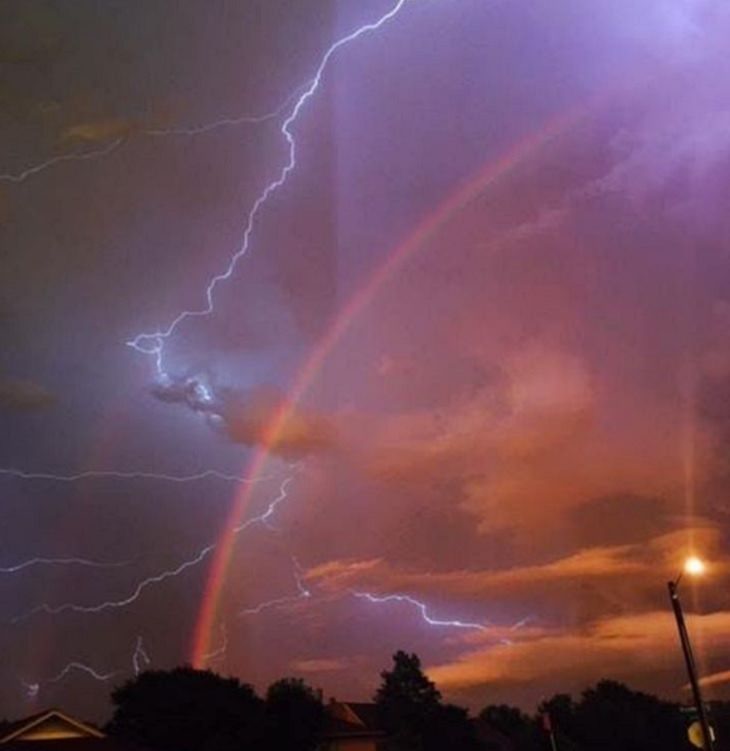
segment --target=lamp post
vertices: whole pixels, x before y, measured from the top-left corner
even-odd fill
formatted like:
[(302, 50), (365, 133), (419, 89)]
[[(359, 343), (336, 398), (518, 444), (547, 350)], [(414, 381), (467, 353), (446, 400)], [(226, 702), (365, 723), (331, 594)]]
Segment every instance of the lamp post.
[(678, 586), (683, 573), (698, 575), (704, 572), (704, 564), (700, 559), (694, 557), (687, 559), (683, 570), (675, 580), (667, 583), (668, 589), (686, 665), (688, 675), (702, 733), (702, 739), (704, 751), (713, 751), (712, 735), (706, 710), (702, 697), (690, 641), (678, 593)]

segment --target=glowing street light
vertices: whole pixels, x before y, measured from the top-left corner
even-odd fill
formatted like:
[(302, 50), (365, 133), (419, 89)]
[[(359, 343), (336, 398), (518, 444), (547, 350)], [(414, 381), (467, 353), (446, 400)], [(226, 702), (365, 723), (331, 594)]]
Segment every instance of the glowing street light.
[(678, 593), (678, 585), (683, 573), (693, 576), (698, 576), (704, 573), (706, 567), (703, 561), (694, 555), (686, 559), (683, 569), (676, 580), (668, 582), (669, 595), (676, 621), (681, 644), (701, 730), (702, 746), (705, 751), (713, 751), (713, 738), (706, 710), (701, 694), (695, 663)]
[(686, 559), (684, 566), (684, 572), (693, 576), (698, 576), (703, 574), (706, 569), (705, 563), (699, 558), (695, 556), (691, 556)]

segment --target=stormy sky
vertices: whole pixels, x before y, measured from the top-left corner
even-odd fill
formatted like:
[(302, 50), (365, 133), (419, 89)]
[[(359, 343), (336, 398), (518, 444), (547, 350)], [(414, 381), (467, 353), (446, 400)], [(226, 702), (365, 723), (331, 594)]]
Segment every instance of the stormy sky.
[[(0, 5), (0, 647), (0, 713), (13, 718), (51, 704), (103, 719), (108, 691), (148, 661), (156, 668), (192, 661), (257, 684), (293, 673), (341, 699), (367, 699), (395, 649), (416, 651), (446, 696), (474, 707), (508, 701), (531, 709), (541, 698), (609, 676), (677, 700), (688, 696), (665, 586), (691, 552), (711, 561), (703, 582), (681, 582), (708, 696), (728, 698), (730, 629), (728, 532), (730, 465), (730, 290), (728, 192), (730, 185), (730, 12), (720, 0), (510, 0), (308, 0), (122, 1), (11, 0)], [(160, 338), (183, 311), (206, 311), (206, 286), (244, 245), (248, 250), (214, 291), (211, 315), (191, 316)], [(321, 66), (331, 45), (398, 8), (386, 22), (339, 47)], [(267, 186), (282, 181), (248, 220)]]

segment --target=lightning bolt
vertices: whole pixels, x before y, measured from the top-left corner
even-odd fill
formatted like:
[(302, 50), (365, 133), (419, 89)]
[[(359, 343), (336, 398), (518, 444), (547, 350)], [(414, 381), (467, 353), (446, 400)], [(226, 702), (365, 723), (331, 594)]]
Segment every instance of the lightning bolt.
[[(66, 603), (56, 606), (51, 606), (44, 603), (12, 619), (10, 623), (18, 623), (40, 613), (45, 613), (49, 615), (56, 615), (66, 612), (70, 612), (90, 614), (119, 609), (126, 607), (137, 601), (143, 592), (150, 587), (179, 576), (186, 571), (199, 565), (216, 549), (218, 543), (212, 543), (202, 548), (191, 558), (184, 561), (174, 568), (163, 571), (140, 581), (128, 596), (115, 600), (109, 600), (93, 605), (82, 605), (74, 603)], [(259, 515), (250, 518), (232, 530), (237, 535), (256, 524), (266, 524), (281, 503), (288, 498), (288, 489), (293, 477), (288, 477), (281, 484), (279, 494), (268, 505), (265, 511)]]
[(38, 697), (42, 685), (59, 683), (72, 672), (81, 672), (91, 677), (99, 682), (106, 682), (121, 672), (119, 671), (113, 671), (105, 673), (101, 673), (85, 663), (74, 661), (67, 664), (59, 673), (52, 677), (42, 681), (28, 682), (21, 679), (21, 683), (25, 690), (27, 699), (33, 700)]
[(353, 595), (358, 598), (363, 599), (375, 604), (382, 604), (390, 602), (406, 603), (414, 607), (420, 613), (422, 620), (430, 626), (485, 631), (489, 631), (489, 626), (483, 623), (467, 622), (459, 620), (444, 620), (435, 618), (429, 615), (426, 604), (408, 595), (400, 594), (394, 594), (382, 596), (378, 596), (365, 592), (352, 591)]
[(125, 142), (125, 138), (118, 138), (105, 146), (98, 149), (81, 152), (76, 152), (55, 156), (15, 174), (11, 173), (0, 174), (0, 182), (4, 182), (21, 183), (30, 177), (43, 171), (53, 166), (64, 162), (93, 160), (110, 154), (117, 149)]
[[(259, 115), (244, 115), (237, 117), (223, 117), (214, 121), (196, 126), (182, 126), (165, 129), (148, 129), (140, 131), (140, 135), (152, 137), (183, 136), (195, 136), (205, 134), (221, 128), (264, 123), (277, 117), (283, 112), (303, 87), (299, 86), (273, 111)], [(81, 152), (73, 152), (52, 157), (17, 173), (6, 173), (0, 174), (0, 182), (22, 183), (29, 178), (46, 170), (51, 167), (65, 162), (95, 160), (111, 154), (128, 141), (130, 137), (120, 137), (100, 148)]]
[[(32, 700), (38, 697), (42, 684), (55, 684), (60, 682), (73, 672), (81, 672), (100, 682), (107, 682), (112, 678), (122, 674), (124, 670), (117, 670), (102, 673), (91, 666), (79, 661), (71, 661), (63, 669), (55, 675), (49, 678), (33, 682), (21, 681), (28, 699)], [(142, 637), (138, 635), (132, 657), (133, 674), (138, 675), (142, 669), (142, 665), (149, 665), (151, 661), (144, 648)]]
[(303, 580), (303, 573), (296, 559), (292, 557), (293, 575), (298, 594), (272, 599), (264, 602), (252, 608), (240, 610), (238, 616), (256, 615), (268, 609), (298, 601), (302, 599), (307, 599), (311, 597), (311, 593), (305, 586)]
[(334, 42), (323, 54), (313, 76), (297, 99), (290, 113), (282, 123), (280, 131), (287, 144), (288, 158), (277, 177), (266, 185), (254, 202), (247, 216), (241, 243), (238, 248), (231, 256), (225, 269), (210, 279), (205, 290), (205, 305), (201, 308), (181, 311), (167, 326), (152, 333), (141, 333), (125, 343), (140, 353), (154, 357), (157, 375), (163, 382), (170, 378), (164, 368), (163, 357), (164, 343), (175, 331), (180, 324), (190, 318), (199, 318), (208, 316), (214, 311), (214, 293), (217, 286), (231, 277), (239, 261), (248, 251), (252, 234), (256, 220), (261, 210), (271, 197), (275, 193), (286, 183), (289, 176), (296, 166), (296, 140), (291, 129), (296, 122), (302, 109), (318, 90), (324, 73), (331, 59), (339, 49), (367, 34), (377, 30), (396, 16), (408, 0), (397, 0), (390, 10), (373, 22), (362, 25), (354, 31)]
[(144, 648), (142, 636), (138, 636), (132, 658), (132, 664), (134, 675), (137, 676), (145, 668), (142, 666), (148, 666), (151, 664), (151, 660), (148, 654)]
[(249, 478), (233, 474), (229, 474), (216, 470), (206, 470), (199, 473), (184, 475), (179, 475), (141, 471), (92, 470), (74, 474), (59, 474), (35, 472), (29, 472), (11, 468), (0, 468), (0, 475), (26, 480), (48, 480), (65, 483), (73, 483), (85, 480), (110, 478), (128, 480), (154, 480), (179, 484), (199, 482), (208, 479), (212, 479), (243, 484), (253, 484), (265, 480), (272, 479), (272, 475)]
[(54, 558), (36, 557), (11, 566), (0, 567), (0, 574), (14, 574), (33, 567), (40, 566), (70, 566), (74, 565), (78, 566), (104, 569), (109, 568), (117, 568), (129, 565), (131, 561), (115, 562), (103, 562), (90, 559), (78, 558)]

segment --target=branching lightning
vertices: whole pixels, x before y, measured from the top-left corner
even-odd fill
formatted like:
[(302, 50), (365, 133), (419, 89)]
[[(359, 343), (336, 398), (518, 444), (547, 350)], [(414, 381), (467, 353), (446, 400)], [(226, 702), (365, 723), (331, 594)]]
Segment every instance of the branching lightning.
[(353, 591), (352, 594), (356, 597), (363, 599), (375, 604), (382, 604), (390, 602), (406, 603), (416, 608), (424, 622), (431, 626), (484, 631), (489, 631), (489, 626), (483, 623), (467, 622), (459, 620), (444, 620), (435, 618), (430, 615), (426, 604), (408, 595), (396, 594), (381, 596), (374, 595), (370, 593)]
[[(73, 672), (81, 672), (99, 682), (107, 682), (112, 678), (123, 674), (125, 670), (117, 670), (105, 672), (101, 672), (89, 665), (79, 661), (71, 661), (63, 669), (50, 678), (32, 682), (21, 680), (28, 699), (32, 700), (38, 697), (42, 684), (55, 684), (60, 682)], [(142, 637), (138, 635), (132, 657), (132, 669), (135, 676), (151, 664), (150, 658), (144, 648)]]
[[(21, 615), (14, 617), (10, 622), (15, 623), (23, 621), (34, 615), (42, 613), (50, 615), (57, 615), (67, 612), (83, 613), (88, 614), (120, 609), (128, 606), (137, 601), (145, 590), (154, 585), (179, 576), (186, 571), (199, 565), (216, 549), (218, 543), (211, 543), (201, 549), (191, 558), (181, 563), (177, 566), (141, 580), (129, 595), (115, 600), (109, 600), (93, 605), (83, 605), (75, 603), (66, 603), (56, 606), (52, 606), (45, 603), (40, 605)], [(269, 504), (264, 512), (257, 516), (251, 518), (234, 528), (233, 533), (239, 534), (255, 524), (265, 524), (278, 507), (288, 496), (288, 488), (293, 478), (288, 476), (281, 484), (279, 494)]]
[(120, 674), (121, 671), (114, 671), (103, 673), (84, 663), (76, 661), (72, 661), (65, 666), (62, 670), (53, 677), (40, 681), (30, 682), (22, 680), (21, 682), (26, 692), (26, 696), (30, 701), (38, 698), (42, 684), (55, 684), (60, 682), (66, 678), (71, 672), (80, 672), (89, 676), (99, 682), (107, 682), (112, 678)]
[[(232, 277), (239, 262), (249, 251), (253, 234), (263, 208), (286, 183), (297, 166), (297, 142), (294, 129), (301, 112), (318, 91), (331, 59), (340, 49), (387, 24), (402, 10), (408, 0), (395, 0), (391, 8), (376, 20), (363, 25), (332, 43), (321, 57), (312, 77), (295, 91), (275, 111), (257, 116), (226, 117), (203, 125), (138, 131), (140, 135), (154, 137), (202, 135), (220, 128), (260, 123), (276, 119), (291, 107), (278, 128), (286, 145), (286, 159), (274, 178), (262, 188), (245, 217), (240, 242), (221, 271), (208, 279), (200, 307), (182, 310), (167, 325), (149, 333), (140, 333), (125, 343), (135, 351), (153, 358), (158, 381), (164, 389), (176, 381), (165, 369), (164, 346), (187, 319), (206, 318), (214, 313), (216, 289)], [(15, 624), (37, 614), (57, 615), (68, 612), (89, 614), (125, 608), (136, 602), (147, 589), (179, 576), (203, 563), (219, 545), (217, 541), (201, 548), (191, 557), (174, 566), (139, 581), (128, 595), (90, 605), (69, 602), (58, 605), (42, 604), (11, 620)], [(196, 474), (178, 475), (152, 472), (90, 471), (69, 475), (31, 472), (0, 467), (0, 475), (26, 480), (49, 480), (67, 483), (96, 479), (152, 480), (183, 484), (211, 479), (239, 483), (261, 482), (267, 477), (248, 478), (209, 469)], [(378, 595), (367, 592), (351, 591), (352, 595), (373, 604), (399, 603), (415, 609), (428, 626), (487, 632), (492, 627), (485, 623), (437, 618), (430, 614), (427, 604), (407, 594)], [(0, 174), (0, 182), (19, 183), (59, 163), (97, 159), (112, 153), (129, 140), (129, 134), (95, 150), (56, 156), (16, 174)], [(110, 568), (124, 566), (130, 562), (106, 563), (83, 558), (52, 558), (36, 557), (11, 566), (0, 568), (0, 574), (13, 574), (36, 566), (53, 565)], [(295, 593), (263, 602), (256, 606), (239, 611), (239, 616), (255, 615), (269, 609), (312, 597), (298, 562), (292, 558)], [(289, 476), (281, 483), (279, 492), (262, 513), (246, 520), (231, 530), (237, 535), (255, 525), (271, 527), (270, 523), (278, 508), (288, 497), (288, 488), (293, 478)], [(199, 379), (188, 379), (184, 385), (189, 388), (188, 403), (200, 411), (215, 400), (210, 388)], [(107, 681), (122, 671), (103, 673), (81, 662), (70, 662), (57, 674), (43, 683), (58, 683), (73, 671), (80, 671), (99, 681)], [(139, 636), (131, 660), (133, 673), (137, 675), (152, 663)], [(223, 657), (229, 647), (225, 624), (221, 624), (221, 645), (203, 657), (208, 662)], [(37, 696), (41, 683), (24, 683), (30, 697)], [(524, 619), (512, 628), (519, 629), (529, 619)]]
[(318, 90), (324, 73), (330, 60), (337, 51), (362, 36), (379, 29), (398, 14), (408, 0), (398, 0), (391, 9), (375, 21), (361, 26), (354, 31), (334, 42), (323, 55), (310, 82), (296, 100), (293, 108), (280, 127), (280, 131), (286, 142), (288, 150), (288, 158), (277, 177), (266, 185), (254, 202), (247, 216), (240, 246), (231, 256), (225, 269), (210, 279), (205, 290), (205, 305), (201, 308), (181, 311), (167, 326), (152, 333), (141, 333), (126, 343), (138, 352), (154, 357), (157, 375), (163, 383), (170, 379), (164, 368), (163, 357), (164, 343), (175, 331), (181, 323), (189, 318), (208, 317), (214, 310), (214, 293), (217, 286), (231, 277), (239, 260), (248, 252), (251, 237), (258, 215), (271, 196), (285, 184), (290, 174), (296, 168), (296, 140), (291, 129), (297, 120), (302, 109)]
[(185, 571), (198, 565), (215, 549), (216, 545), (212, 544), (203, 548), (192, 558), (182, 563), (175, 568), (167, 570), (143, 580), (138, 583), (129, 596), (115, 600), (110, 600), (94, 605), (86, 606), (68, 602), (58, 606), (51, 606), (47, 604), (40, 605), (23, 614), (12, 619), (12, 623), (20, 622), (36, 614), (43, 613), (50, 615), (57, 615), (65, 612), (88, 613), (98, 613), (108, 610), (123, 608), (135, 602), (148, 587), (178, 576)]

